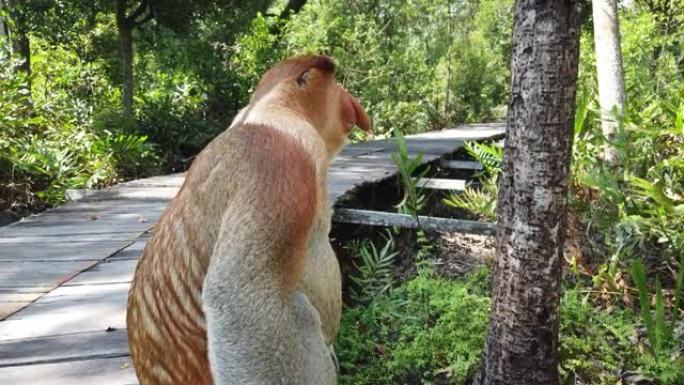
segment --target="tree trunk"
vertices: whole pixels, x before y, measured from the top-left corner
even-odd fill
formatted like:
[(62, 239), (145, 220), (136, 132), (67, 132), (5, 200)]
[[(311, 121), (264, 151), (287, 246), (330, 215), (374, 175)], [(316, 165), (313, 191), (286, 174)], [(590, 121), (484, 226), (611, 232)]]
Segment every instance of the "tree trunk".
[(134, 26), (127, 18), (126, 13), (127, 0), (117, 0), (116, 9), (116, 17), (121, 47), (123, 66), (122, 91), (122, 101), (123, 117), (126, 121), (132, 119), (134, 86), (133, 63), (134, 54), (133, 47), (133, 39), (132, 34)]
[[(597, 73), (602, 132), (607, 141), (614, 139), (617, 129), (616, 117), (620, 117), (624, 112), (624, 80), (620, 39), (620, 33), (617, 0), (592, 0)], [(618, 160), (618, 153), (610, 143), (605, 143), (604, 148), (604, 160), (609, 164), (616, 164)]]
[(21, 65), (17, 68), (22, 71), (27, 75), (27, 79), (30, 89), (31, 71), (31, 60), (30, 41), (25, 29), (18, 26), (15, 30), (13, 34), (12, 44), (13, 52), (17, 55), (23, 60)]
[(122, 103), (123, 111), (123, 116), (126, 120), (132, 118), (134, 85), (133, 68), (133, 50), (132, 29), (123, 29), (119, 31), (120, 33), (121, 45), (122, 49), (123, 69)]
[(11, 30), (6, 24), (4, 26), (11, 41), (12, 49), (13, 53), (18, 56), (23, 60), (21, 65), (16, 68), (26, 74), (27, 86), (30, 91), (31, 87), (31, 60), (30, 41), (28, 35), (28, 26), (24, 12), (24, 11), (17, 6), (16, 0), (6, 0), (6, 6), (9, 12), (9, 16), (12, 22), (11, 25)]
[(493, 268), (493, 296), (488, 337), (481, 372), (475, 382), (481, 384), (555, 385), (559, 383), (558, 362), (558, 329), (562, 248), (565, 231), (566, 197), (572, 145), (580, 27), (580, 0), (562, 0), (553, 1), (518, 0), (516, 4), (511, 69), (511, 92), (505, 149), (500, 185), (495, 264)]
[[(9, 39), (9, 30), (6, 21), (2, 18), (0, 18), (0, 36)], [(0, 11), (2, 11), (6, 10), (3, 0), (0, 0)]]

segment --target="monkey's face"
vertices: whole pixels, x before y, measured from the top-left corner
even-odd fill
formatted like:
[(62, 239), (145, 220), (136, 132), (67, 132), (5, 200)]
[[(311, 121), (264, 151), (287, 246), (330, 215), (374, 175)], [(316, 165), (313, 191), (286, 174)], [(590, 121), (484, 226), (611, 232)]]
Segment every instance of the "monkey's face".
[(336, 81), (333, 73), (335, 66), (331, 59), (325, 56), (302, 56), (283, 61), (264, 74), (253, 96), (253, 101), (270, 92), (277, 93), (282, 104), (286, 105), (298, 115), (310, 122), (316, 129), (326, 144), (327, 150), (331, 157), (339, 151), (348, 135), (355, 125), (366, 131), (371, 129), (369, 119), (357, 99), (353, 96)]

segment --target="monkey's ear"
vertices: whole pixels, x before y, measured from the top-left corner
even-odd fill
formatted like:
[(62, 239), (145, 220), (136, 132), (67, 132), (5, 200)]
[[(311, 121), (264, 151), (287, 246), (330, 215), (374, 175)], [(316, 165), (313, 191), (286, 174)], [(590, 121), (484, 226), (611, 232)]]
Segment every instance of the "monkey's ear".
[(371, 123), (365, 111), (356, 98), (343, 89), (342, 102), (343, 106), (343, 122), (350, 132), (355, 125), (367, 132), (371, 132)]
[(296, 80), (298, 86), (303, 87), (308, 83), (310, 76), (310, 69), (308, 69), (306, 70), (300, 74)]

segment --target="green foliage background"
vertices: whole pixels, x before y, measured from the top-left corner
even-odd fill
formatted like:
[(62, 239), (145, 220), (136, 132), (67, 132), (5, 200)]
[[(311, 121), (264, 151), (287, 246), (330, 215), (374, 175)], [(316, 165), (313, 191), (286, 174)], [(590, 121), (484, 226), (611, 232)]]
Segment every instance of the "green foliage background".
[[(16, 71), (16, 56), (9, 57), (9, 41), (3, 39), (2, 113), (2, 156), (0, 178), (3, 189), (17, 189), (27, 196), (25, 200), (3, 194), (3, 209), (14, 203), (63, 202), (65, 189), (108, 185), (122, 179), (185, 169), (197, 152), (226, 126), (245, 103), (262, 73), (276, 61), (300, 53), (324, 53), (332, 55), (339, 64), (338, 79), (362, 100), (374, 122), (376, 134), (389, 136), (396, 130), (411, 134), (465, 122), (495, 119), (496, 109), (506, 103), (512, 1), (346, 1), (312, 0), (297, 14), (284, 19), (276, 17), (286, 2), (275, 1), (265, 14), (257, 13), (263, 2), (236, 5), (228, 1), (209, 1), (193, 4), (175, 0), (154, 2), (157, 19), (135, 30), (135, 121), (121, 120), (120, 90), (122, 61), (112, 6), (107, 2), (32, 0), (21, 4), (23, 15), (27, 16), (31, 49), (31, 85)], [(168, 5), (184, 11), (177, 15), (164, 11)]]

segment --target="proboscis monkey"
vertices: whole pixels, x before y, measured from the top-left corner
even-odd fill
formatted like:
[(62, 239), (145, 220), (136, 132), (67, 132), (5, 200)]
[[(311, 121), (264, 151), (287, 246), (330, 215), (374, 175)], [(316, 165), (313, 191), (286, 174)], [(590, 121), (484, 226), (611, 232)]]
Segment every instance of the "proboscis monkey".
[(333, 75), (334, 63), (326, 56), (301, 56), (280, 63), (265, 73), (246, 108), (242, 110), (229, 129), (212, 141), (199, 155), (188, 172), (183, 186), (158, 223), (154, 237), (145, 249), (137, 268), (129, 295), (127, 321), (131, 354), (141, 385), (205, 385), (336, 384), (336, 374), (329, 347), (338, 329), (341, 303), (339, 266), (328, 240), (330, 221), (326, 184), (327, 168), (354, 125), (370, 131), (368, 118), (356, 99), (337, 83)]

